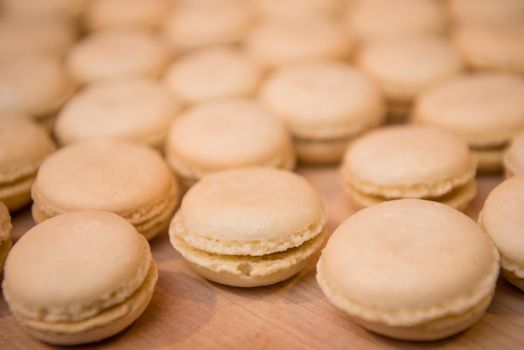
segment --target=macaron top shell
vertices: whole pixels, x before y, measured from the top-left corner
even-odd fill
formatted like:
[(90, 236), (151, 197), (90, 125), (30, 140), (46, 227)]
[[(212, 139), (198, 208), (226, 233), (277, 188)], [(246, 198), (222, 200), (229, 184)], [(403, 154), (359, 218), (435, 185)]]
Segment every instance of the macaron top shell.
[(265, 16), (292, 16), (301, 15), (306, 16), (322, 14), (330, 15), (335, 13), (341, 6), (341, 0), (254, 0), (253, 3), (258, 14)]
[(524, 176), (520, 175), (511, 178), (496, 187), (489, 195), (485, 203), (480, 216), (480, 222), (485, 230), (489, 235), (503, 256), (503, 263), (507, 260), (521, 266), (519, 267), (519, 275), (524, 278), (524, 214), (523, 216), (524, 208)]
[(271, 168), (253, 167), (217, 172), (205, 177), (189, 190), (183, 200), (178, 214), (184, 227), (185, 231), (216, 240), (229, 242), (264, 241), (287, 237), (300, 233), (324, 219), (324, 206), (319, 196), (310, 184), (303, 178), (290, 172)]
[(500, 145), (506, 143), (520, 130), (524, 129), (524, 79), (516, 74), (502, 73), (477, 73), (457, 77), (443, 82), (432, 88), (418, 98), (414, 116), (416, 121), (443, 127), (454, 131), (471, 145), (477, 146)]
[(11, 229), (12, 229), (11, 221), (8, 209), (7, 208), (1, 201), (0, 203), (0, 245), (4, 241), (10, 238)]
[(62, 144), (100, 137), (119, 137), (149, 144), (160, 143), (180, 107), (175, 98), (171, 96), (161, 84), (151, 79), (132, 77), (93, 83), (73, 97), (64, 107), (60, 113), (55, 126), (55, 133)]
[(0, 183), (5, 182), (15, 181), (23, 177), (34, 174), (45, 157), (54, 151), (55, 146), (51, 139), (45, 130), (28, 119), (21, 116), (0, 118)]
[(513, 139), (511, 144), (505, 154), (504, 159), (504, 164), (509, 174), (507, 175), (524, 175), (524, 131), (522, 131)]
[(381, 93), (379, 89), (366, 75), (349, 65), (332, 61), (311, 61), (293, 64), (278, 69), (268, 79), (262, 87), (260, 94), (261, 100), (273, 111), (286, 120), (295, 135), (305, 138), (311, 137), (328, 138), (344, 137), (380, 123), (384, 117), (384, 107)]
[(452, 314), (459, 313), (474, 306), (491, 294), (498, 275), (498, 253), (489, 239), (474, 222), (462, 213), (440, 203), (414, 199), (405, 199), (386, 202), (361, 210), (345, 221), (330, 238), (319, 262), (319, 280), (333, 297), (335, 304), (366, 320), (386, 322), (390, 325), (407, 326)]
[(347, 176), (349, 181), (353, 182), (360, 188), (365, 191), (373, 189), (384, 195), (394, 191), (404, 191), (408, 194), (426, 196), (438, 196), (448, 192), (453, 188), (469, 181), (475, 176), (476, 163), (468, 147), (467, 143), (452, 133), (435, 127), (415, 126), (391, 126), (375, 130), (357, 139), (351, 143), (346, 152), (343, 163), (342, 170)]
[(138, 214), (146, 208), (163, 201), (168, 192), (172, 191), (175, 181), (169, 169), (158, 153), (146, 146), (123, 141), (111, 140), (96, 140), (71, 144), (61, 149), (46, 159), (40, 168), (33, 186), (33, 197), (39, 197), (39, 205), (60, 212), (90, 209), (111, 211), (127, 217), (132, 213)]
[(123, 301), (137, 289), (144, 279), (151, 265), (152, 259), (147, 241), (124, 219), (112, 213), (91, 211), (63, 214), (45, 221), (28, 231), (15, 245), (7, 258), (3, 285), (4, 293), (9, 302), (13, 312), (24, 317), (54, 322), (82, 320), (94, 316), (100, 311)]

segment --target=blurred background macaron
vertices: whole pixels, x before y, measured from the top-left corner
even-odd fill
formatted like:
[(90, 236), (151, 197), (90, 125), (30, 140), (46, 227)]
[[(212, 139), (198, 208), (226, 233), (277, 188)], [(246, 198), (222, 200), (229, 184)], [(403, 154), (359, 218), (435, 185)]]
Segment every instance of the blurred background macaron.
[(332, 16), (336, 15), (341, 8), (344, 1), (338, 0), (252, 0), (253, 5), (258, 16), (262, 17), (285, 16), (310, 16), (319, 15), (319, 14)]
[(283, 122), (263, 106), (253, 100), (245, 99), (225, 99), (198, 104), (187, 110), (172, 123), (166, 140), (165, 153), (167, 161), (186, 187), (190, 186), (206, 175), (217, 171), (248, 166), (267, 166), (292, 170), (295, 165), (295, 155), (291, 135)]
[(448, 12), (455, 23), (498, 24), (518, 23), (524, 21), (524, 2), (520, 0), (446, 0)]
[(76, 345), (99, 341), (118, 333), (133, 323), (144, 311), (150, 302), (158, 276), (157, 268), (146, 240), (138, 234), (135, 228), (125, 220), (112, 213), (96, 211), (83, 211), (60, 215), (30, 229), (13, 247), (6, 261), (3, 288), (3, 293), (11, 311), (24, 330), (37, 339), (54, 345)]
[(510, 145), (506, 151), (504, 155), (503, 161), (505, 170), (506, 177), (510, 177), (516, 175), (524, 175), (524, 130), (513, 139)]
[(19, 15), (58, 18), (62, 18), (72, 20), (78, 19), (82, 13), (88, 0), (8, 0), (3, 0), (1, 6), (4, 11), (8, 13), (14, 13)]
[(403, 340), (436, 340), (456, 334), (470, 327), (482, 317), (492, 300), (499, 271), (499, 254), (487, 235), (467, 216), (447, 206), (434, 202), (416, 199), (404, 199), (387, 202), (361, 210), (342, 223), (334, 232), (322, 253), (317, 266), (317, 280), (326, 297), (337, 307), (351, 316), (355, 322), (375, 333)]
[(11, 235), (11, 230), (12, 228), (10, 215), (7, 207), (0, 201), (0, 277), (3, 273), (3, 266), (5, 259), (7, 256), (12, 244)]
[(321, 198), (309, 183), (298, 175), (282, 170), (264, 167), (249, 167), (214, 173), (205, 177), (187, 192), (170, 226), (170, 239), (173, 246), (197, 273), (212, 281), (227, 285), (241, 287), (252, 287), (269, 285), (285, 280), (301, 271), (319, 250), (323, 244), (324, 238), (323, 232), (327, 217)]
[(47, 159), (40, 168), (32, 188), (33, 205), (32, 210), (34, 220), (38, 223), (60, 214), (79, 210), (103, 210), (115, 213), (123, 217), (136, 227), (135, 228), (149, 240), (166, 231), (178, 201), (179, 193), (176, 180), (159, 153), (146, 146), (121, 140), (100, 139), (75, 143), (62, 148)]

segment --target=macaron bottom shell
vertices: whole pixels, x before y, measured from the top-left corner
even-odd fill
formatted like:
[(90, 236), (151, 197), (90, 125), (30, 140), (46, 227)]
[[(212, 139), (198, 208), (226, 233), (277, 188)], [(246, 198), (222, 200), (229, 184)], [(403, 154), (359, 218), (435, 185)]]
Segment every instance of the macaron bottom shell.
[(31, 202), (31, 187), (34, 180), (34, 176), (30, 176), (30, 177), (17, 180), (13, 182), (9, 183), (0, 184), (0, 201), (4, 203), (10, 211), (14, 211), (23, 207), (27, 205)]
[(303, 163), (308, 164), (326, 165), (338, 163), (343, 155), (349, 142), (353, 138), (349, 137), (344, 138), (330, 139), (313, 139), (295, 138), (295, 147), (298, 160)]

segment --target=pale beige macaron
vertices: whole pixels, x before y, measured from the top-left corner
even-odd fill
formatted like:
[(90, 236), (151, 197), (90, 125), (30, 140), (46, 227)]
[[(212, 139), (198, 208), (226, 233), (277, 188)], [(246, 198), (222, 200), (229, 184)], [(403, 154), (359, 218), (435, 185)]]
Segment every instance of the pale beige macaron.
[(258, 16), (295, 16), (299, 15), (304, 16), (320, 15), (319, 14), (332, 16), (337, 14), (342, 7), (343, 1), (339, 0), (251, 0)]
[(33, 217), (37, 223), (63, 213), (82, 210), (104, 210), (118, 214), (133, 224), (140, 233), (149, 240), (166, 231), (178, 201), (178, 190), (177, 183), (166, 163), (162, 159), (159, 153), (146, 146), (120, 140), (95, 140), (71, 144), (61, 149), (46, 159), (40, 168), (32, 188), (32, 197), (34, 202), (32, 210)]
[(275, 113), (286, 121), (294, 137), (298, 160), (308, 163), (332, 163), (340, 160), (349, 141), (355, 137), (378, 125), (384, 120), (385, 112), (384, 102), (379, 88), (363, 73), (349, 65), (341, 62), (323, 60), (297, 63), (285, 66), (275, 71), (265, 82), (260, 91), (260, 99)]
[(462, 71), (464, 65), (460, 55), (446, 39), (437, 36), (419, 35), (396, 38), (392, 38), (372, 41), (364, 44), (357, 57), (356, 65), (375, 79), (382, 89), (388, 102), (388, 115), (394, 119), (404, 119), (409, 115), (414, 98), (429, 87)]
[(165, 149), (166, 158), (171, 167), (177, 174), (187, 188), (209, 173), (227, 169), (249, 166), (264, 166), (280, 168), (289, 170), (295, 167), (295, 155), (291, 135), (283, 122), (260, 104), (253, 100), (232, 98), (199, 104), (189, 109), (177, 118), (172, 124), (167, 137)]
[(391, 337), (406, 340), (437, 340), (460, 332), (470, 327), (483, 316), (493, 297), (499, 270), (499, 254), (489, 239), (472, 220), (463, 214), (443, 204), (417, 199), (403, 199), (383, 203), (357, 212), (339, 226), (329, 240), (317, 265), (317, 280), (326, 297), (337, 307), (351, 316), (353, 320), (370, 331)]
[(130, 325), (142, 315), (151, 300), (158, 276), (158, 272), (147, 242), (127, 221), (114, 214), (101, 211), (80, 211), (54, 217), (32, 228), (15, 244), (6, 260), (3, 293), (11, 311), (24, 330), (30, 335), (42, 341), (57, 345), (78, 345), (102, 340), (118, 333)]
[(167, 17), (164, 24), (164, 34), (170, 43), (173, 50), (177, 53), (204, 46), (220, 44), (231, 44), (238, 43), (249, 29), (254, 18), (252, 8), (249, 1), (241, 0), (179, 0)]
[(488, 234), (499, 251), (501, 256), (501, 274), (511, 283), (524, 291), (524, 223), (522, 214), (524, 210), (524, 175), (519, 175), (507, 180), (497, 186), (489, 195), (479, 216), (479, 223), (482, 227), (484, 231)]
[(454, 20), (459, 23), (482, 23), (491, 24), (514, 23), (522, 22), (524, 19), (524, 2), (521, 0), (448, 0), (447, 3), (449, 13)]
[(390, 37), (394, 37), (417, 34), (436, 34), (441, 33), (445, 30), (446, 24), (446, 15), (442, 3), (432, 0), (361, 0), (357, 1), (351, 1), (348, 6), (344, 17), (349, 31), (353, 33), (358, 40), (365, 41)]
[(172, 5), (171, 0), (92, 0), (87, 3), (84, 16), (86, 27), (90, 30), (104, 30), (116, 28), (134, 28), (155, 29), (161, 26), (166, 15)]
[(519, 131), (524, 129), (524, 79), (516, 74), (494, 73), (480, 73), (464, 75), (447, 80), (433, 87), (418, 97), (413, 115), (415, 122), (438, 126), (455, 132), (468, 142), (478, 160), (479, 171), (486, 172), (501, 171), (503, 153), (510, 141)]
[(296, 274), (308, 264), (322, 246), (324, 238), (323, 232), (326, 221), (326, 214), (322, 201), (311, 185), (303, 178), (290, 172), (271, 168), (251, 167), (214, 173), (205, 177), (188, 191), (170, 226), (170, 235), (171, 243), (197, 273), (212, 281), (231, 286), (250, 287), (269, 285), (286, 279)]
[(30, 54), (34, 52), (41, 52), (56, 55), (62, 57), (72, 45), (76, 39), (77, 34), (75, 29), (69, 21), (58, 18), (40, 17), (3, 14), (0, 18), (0, 55), (4, 56), (7, 55)]
[(149, 78), (136, 78), (130, 77), (92, 83), (72, 98), (64, 107), (58, 116), (54, 130), (59, 143), (63, 145), (74, 142), (103, 137), (109, 137), (120, 138), (142, 143), (158, 148), (162, 147), (169, 125), (178, 113), (180, 106), (176, 99), (171, 96), (166, 88), (161, 83)]
[(0, 202), (0, 276), (2, 276), (3, 270), (3, 265), (5, 260), (12, 245), (11, 234), (12, 225), (11, 224), (11, 220), (8, 209), (4, 203)]
[(35, 178), (38, 168), (45, 158), (54, 151), (55, 146), (45, 129), (39, 126), (25, 116), (0, 116), (0, 202), (4, 202), (10, 211), (16, 210), (30, 203), (31, 199), (31, 186)]
[(3, 0), (0, 7), (7, 12), (15, 13), (26, 16), (57, 17), (61, 18), (74, 19), (78, 18), (82, 13), (88, 0)]
[(454, 44), (461, 53), (468, 64), (473, 68), (479, 70), (504, 70), (524, 74), (524, 31), (524, 18), (522, 21), (514, 24), (489, 25), (485, 24), (467, 24), (457, 27), (454, 31), (452, 37)]
[(448, 131), (434, 127), (406, 125), (385, 127), (368, 133), (352, 142), (346, 151), (341, 168), (341, 173), (347, 193), (357, 205), (365, 207), (389, 200), (405, 198), (421, 198), (441, 202), (457, 209), (465, 209), (476, 193), (476, 161), (466, 142), (456, 135)]
[(510, 177), (516, 175), (524, 175), (524, 130), (514, 137), (510, 145), (506, 151), (503, 158), (503, 162), (505, 170), (506, 177)]
[(344, 30), (339, 22), (326, 16), (278, 16), (276, 17), (269, 17), (258, 22), (246, 37), (245, 46), (248, 52), (260, 63), (268, 67), (278, 66), (308, 59), (324, 58), (329, 59), (344, 59), (348, 57), (353, 46), (352, 38)]
[(59, 59), (48, 54), (28, 53), (29, 54), (0, 57), (0, 113), (19, 113), (28, 115), (44, 124), (48, 124), (53, 119), (54, 115), (63, 105), (72, 94), (74, 90), (74, 85)]
[(69, 53), (66, 63), (70, 73), (80, 83), (85, 84), (106, 79), (133, 76), (140, 76), (155, 77), (159, 76), (167, 64), (170, 57), (169, 50), (164, 42), (154, 34), (144, 30), (132, 29), (114, 29), (105, 31), (95, 32), (85, 37), (75, 45)]
[(235, 97), (247, 97), (252, 96), (257, 88), (262, 75), (262, 68), (242, 50), (233, 46), (213, 46), (194, 50), (177, 58), (165, 72), (164, 82), (171, 92), (186, 105), (222, 98)]

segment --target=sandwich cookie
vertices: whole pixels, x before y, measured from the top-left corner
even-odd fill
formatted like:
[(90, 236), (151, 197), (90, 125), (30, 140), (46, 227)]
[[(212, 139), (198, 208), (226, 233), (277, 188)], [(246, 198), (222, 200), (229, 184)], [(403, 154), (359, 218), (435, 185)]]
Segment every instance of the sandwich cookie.
[(518, 23), (524, 21), (524, 2), (521, 0), (448, 0), (447, 3), (449, 12), (454, 21), (458, 23), (500, 24), (509, 23)]
[(452, 133), (438, 128), (419, 126), (392, 126), (373, 131), (353, 141), (346, 151), (341, 169), (341, 174), (348, 194), (357, 205), (365, 207), (389, 200), (405, 198), (421, 198), (441, 202), (457, 209), (465, 209), (476, 193), (476, 183), (475, 178), (476, 162), (466, 142)]
[(364, 44), (357, 58), (357, 66), (370, 75), (382, 88), (388, 103), (388, 114), (393, 120), (404, 119), (409, 115), (413, 101), (417, 95), (431, 86), (460, 72), (463, 68), (463, 63), (461, 57), (451, 44), (444, 39), (436, 36), (421, 35), (405, 37), (377, 40)]
[(252, 59), (241, 50), (232, 46), (219, 46), (196, 49), (176, 59), (174, 63), (168, 68), (165, 74), (165, 84), (172, 92), (176, 96), (186, 105), (215, 99), (233, 97), (248, 97), (254, 94), (262, 75), (261, 67)]
[(511, 283), (524, 291), (524, 223), (522, 213), (524, 209), (524, 176), (520, 175), (505, 181), (497, 186), (489, 195), (479, 216), (479, 222), (485, 232), (488, 234), (499, 251), (501, 256), (501, 274)]
[(245, 99), (228, 99), (199, 104), (189, 109), (174, 121), (171, 127), (167, 138), (165, 152), (168, 162), (187, 188), (207, 174), (221, 170), (249, 166), (267, 166), (286, 169), (294, 169), (295, 157), (291, 135), (282, 121), (262, 106), (254, 101)]
[(46, 1), (38, 0), (2, 0), (2, 7), (6, 12), (10, 12), (25, 16), (59, 18), (72, 19), (76, 19), (81, 15), (84, 10), (87, 0), (44, 0)]
[(38, 223), (62, 213), (84, 210), (103, 210), (118, 214), (135, 226), (137, 230), (149, 240), (166, 231), (178, 201), (179, 194), (176, 181), (168, 167), (158, 153), (146, 146), (119, 140), (96, 140), (72, 144), (61, 149), (48, 158), (42, 165), (32, 188), (33, 206), (32, 211), (34, 220)]
[(57, 216), (32, 228), (15, 244), (6, 260), (3, 293), (13, 315), (28, 334), (44, 342), (56, 345), (78, 345), (102, 340), (118, 333), (133, 323), (145, 310), (151, 299), (158, 276), (157, 268), (146, 240), (137, 233), (136, 229), (122, 218), (112, 213), (97, 211), (81, 211)]
[(261, 16), (268, 16), (272, 17), (279, 16), (298, 16), (296, 15), (305, 16), (324, 15), (333, 16), (337, 14), (337, 11), (341, 9), (342, 5), (340, 0), (253, 0), (252, 2), (258, 15)]
[(69, 53), (66, 63), (69, 71), (76, 80), (82, 84), (86, 84), (105, 79), (135, 76), (158, 77), (170, 59), (169, 51), (162, 40), (150, 32), (131, 29), (125, 30), (115, 29), (92, 33), (76, 44)]
[(524, 131), (518, 134), (512, 141), (510, 146), (505, 153), (503, 158), (503, 162), (505, 170), (506, 177), (510, 177), (516, 175), (524, 175)]
[(40, 165), (46, 157), (54, 151), (55, 145), (45, 130), (33, 122), (28, 118), (21, 116), (2, 116), (0, 119), (0, 202), (4, 203), (10, 211), (14, 211), (30, 203), (31, 199), (31, 186), (36, 176), (37, 171)]
[(483, 316), (493, 297), (499, 270), (499, 254), (489, 239), (471, 219), (450, 207), (434, 202), (416, 199), (404, 199), (387, 202), (359, 211), (341, 224), (330, 238), (317, 265), (317, 280), (326, 297), (338, 308), (348, 313), (358, 324), (373, 332), (398, 339), (419, 341), (441, 339), (463, 331), (471, 326)]
[(516, 74), (494, 73), (479, 73), (460, 76), (445, 81), (429, 89), (418, 97), (414, 111), (414, 121), (447, 129), (453, 131), (467, 141), (478, 160), (478, 167), (480, 172), (493, 172), (501, 170), (503, 153), (512, 138), (524, 128), (524, 79)]
[(293, 16), (289, 17), (270, 17), (259, 22), (247, 36), (245, 44), (247, 50), (258, 62), (267, 67), (272, 67), (309, 59), (323, 58), (328, 59), (344, 59), (349, 56), (352, 46), (352, 40), (343, 29), (340, 23), (329, 17), (317, 16)]
[(112, 137), (126, 139), (152, 146), (161, 149), (169, 126), (181, 107), (162, 84), (149, 78), (131, 77), (93, 83), (73, 97), (64, 107), (58, 116), (55, 127), (55, 134), (60, 144), (65, 144), (90, 139), (104, 137)]
[(292, 64), (276, 70), (266, 81), (263, 85), (260, 92), (260, 99), (271, 110), (286, 121), (294, 137), (298, 159), (303, 162), (321, 164), (337, 162), (342, 156), (350, 140), (357, 136), (382, 123), (385, 117), (385, 108), (380, 89), (367, 76), (348, 64), (331, 61), (312, 61)]
[(301, 177), (290, 172), (269, 168), (252, 167), (219, 172), (206, 176), (186, 193), (181, 205), (170, 226), (170, 237), (171, 243), (197, 273), (212, 281), (227, 285), (241, 287), (252, 287), (270, 285), (286, 279), (298, 273), (308, 263), (323, 244), (323, 230), (326, 223), (326, 214), (321, 199), (309, 183)]
[(11, 234), (12, 224), (11, 226), (11, 221), (8, 209), (1, 201), (0, 204), (0, 277), (3, 272), (3, 265), (9, 251), (12, 245)]

